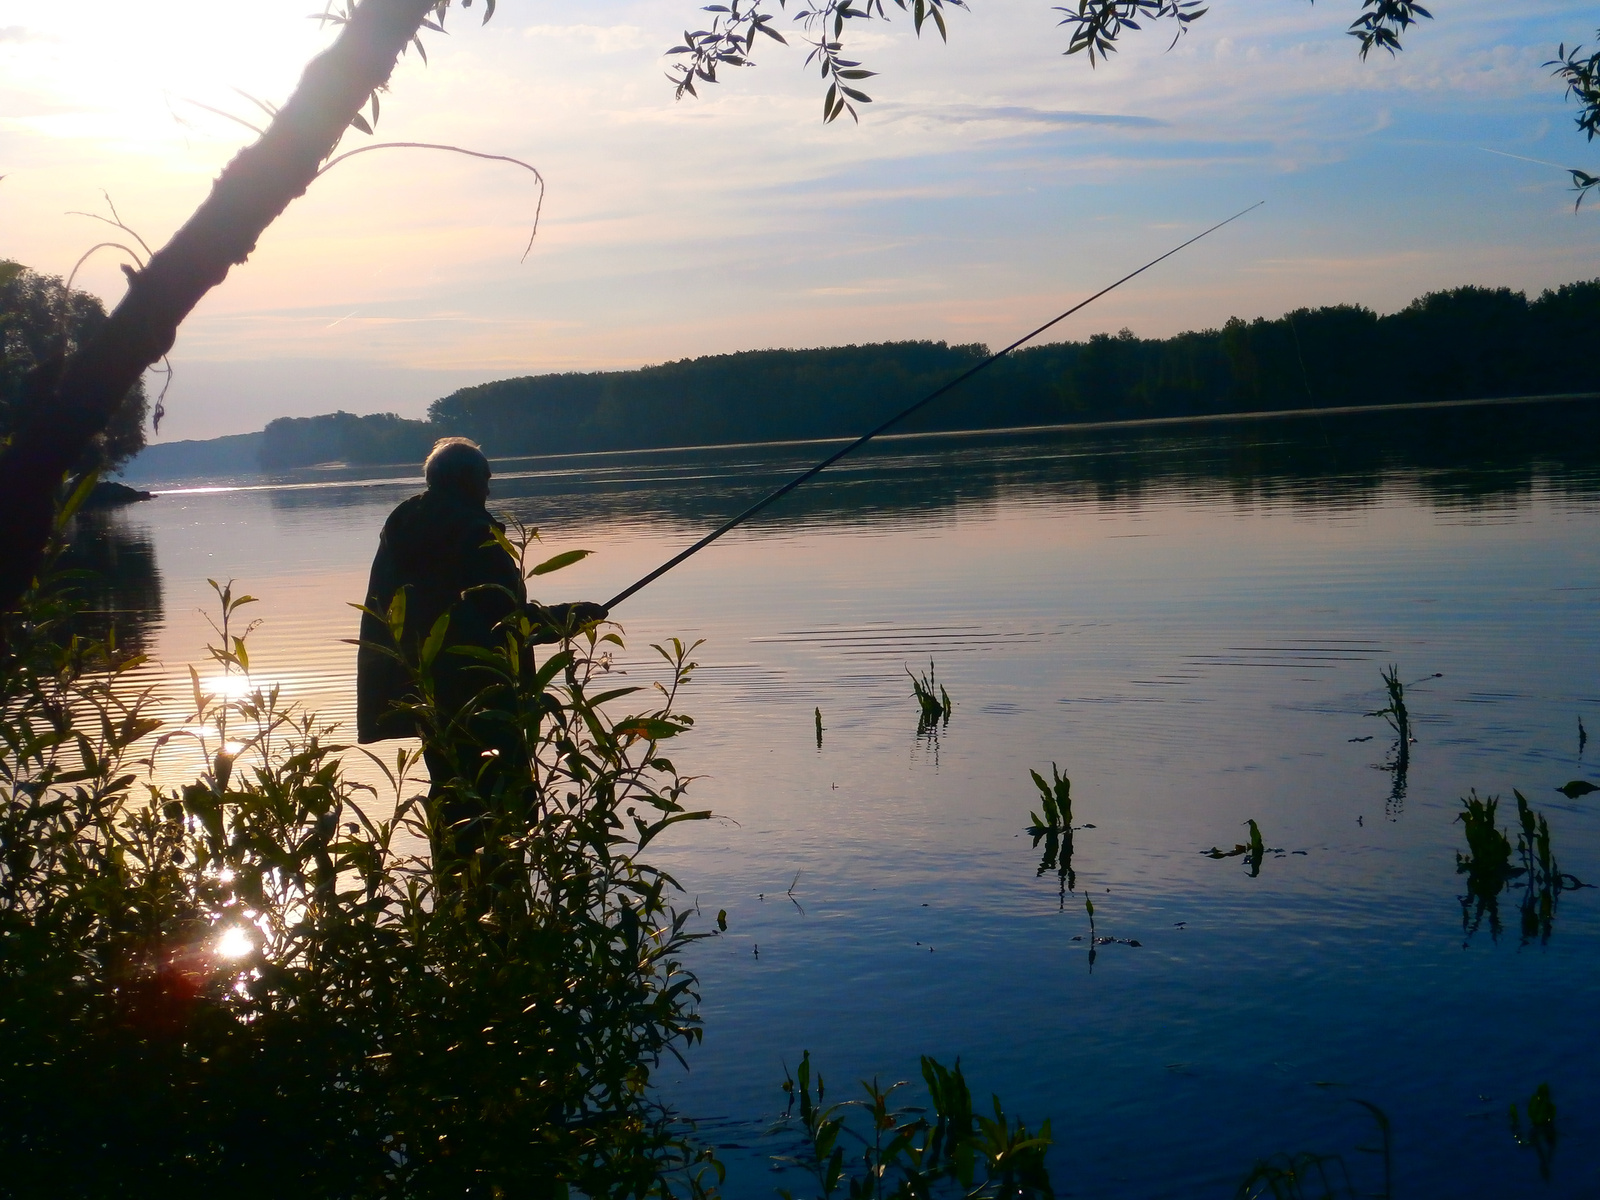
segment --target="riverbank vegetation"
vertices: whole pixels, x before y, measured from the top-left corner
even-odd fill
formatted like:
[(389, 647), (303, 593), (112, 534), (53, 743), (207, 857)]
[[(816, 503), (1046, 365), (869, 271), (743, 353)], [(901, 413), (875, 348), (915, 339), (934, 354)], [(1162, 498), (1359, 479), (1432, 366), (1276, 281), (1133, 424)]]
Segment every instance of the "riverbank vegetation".
[[(1588, 331), (1600, 325), (1600, 279), (1548, 290), (1533, 300), (1514, 290), (1470, 287), (1426, 295), (1387, 317), (1350, 305), (1298, 310), (1273, 320), (1233, 318), (1220, 328), (1145, 340), (1127, 332), (1021, 350), (909, 421), (899, 432), (955, 430), (1600, 391), (1600, 359), (1587, 352)], [(389, 413), (276, 419), (262, 433), (257, 454), (262, 469), (279, 470), (332, 461), (373, 464), (418, 461), (437, 436), (467, 435), (502, 456), (837, 437), (857, 434), (989, 355), (988, 347), (922, 341), (797, 350), (764, 350), (683, 360), (636, 370), (525, 376), (462, 389), (433, 403), (424, 422)]]
[[(697, 936), (674, 880), (643, 857), (651, 839), (676, 822), (707, 816), (684, 807), (686, 783), (661, 747), (686, 724), (676, 702), (694, 667), (683, 645), (665, 651), (668, 684), (650, 707), (615, 713), (632, 689), (607, 688), (604, 646), (594, 631), (534, 656), (530, 627), (507, 627), (503, 650), (477, 655), (486, 685), (470, 714), (442, 714), (432, 701), (431, 670), (442, 638), (430, 638), (407, 659), (421, 693), (411, 715), (460, 769), (430, 796), (410, 795), (416, 750), (383, 764), (395, 794), (379, 798), (346, 775), (338, 732), (255, 679), (248, 647), (252, 599), (221, 584), (213, 674), (193, 673), (192, 709), (181, 726), (161, 731), (132, 675), (141, 660), (116, 643), (73, 636), (72, 579), (49, 571), (5, 627), (9, 651), (0, 665), (0, 792), (0, 1093), (7, 1098), (0, 1145), (8, 1195), (99, 1196), (217, 1192), (246, 1196), (590, 1195), (698, 1194), (716, 1171), (649, 1089), (654, 1065), (699, 1040), (696, 984), (680, 957)], [(182, 787), (155, 786), (145, 768), (180, 742), (199, 750), (205, 769)], [(522, 770), (475, 770), (478, 732), (489, 728), (499, 750), (515, 745)], [(469, 853), (442, 814), (466, 808), (482, 813)]]
[[(0, 447), (8, 442), (17, 429), (27, 406), (38, 402), (31, 390), (41, 382), (32, 372), (63, 354), (70, 354), (93, 337), (106, 325), (107, 315), (103, 303), (92, 294), (69, 287), (62, 278), (38, 273), (17, 262), (0, 259)], [(150, 410), (142, 379), (130, 389), (105, 427), (91, 438), (74, 463), (74, 470), (116, 470), (146, 446), (144, 423)]]

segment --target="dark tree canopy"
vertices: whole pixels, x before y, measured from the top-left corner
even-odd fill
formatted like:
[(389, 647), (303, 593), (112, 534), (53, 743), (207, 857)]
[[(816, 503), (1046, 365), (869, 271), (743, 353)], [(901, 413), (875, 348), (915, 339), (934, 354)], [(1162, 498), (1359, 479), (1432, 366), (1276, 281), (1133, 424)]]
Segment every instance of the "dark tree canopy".
[[(1600, 366), (1589, 345), (1600, 322), (1600, 279), (1567, 284), (1532, 298), (1506, 288), (1465, 287), (1426, 295), (1389, 316), (1351, 305), (1296, 310), (1276, 319), (1230, 319), (1223, 327), (1142, 340), (1128, 331), (1023, 349), (906, 422), (900, 432), (948, 431), (1556, 394), (1600, 393)], [(259, 466), (273, 472), (337, 461), (354, 464), (416, 464), (439, 436), (469, 435), (501, 457), (854, 436), (988, 356), (988, 347), (923, 341), (718, 354), (626, 371), (551, 374), (504, 379), (458, 390), (430, 406), (428, 421), (345, 413), (275, 420), (256, 438)], [(234, 470), (232, 445), (219, 442), (210, 463), (195, 454), (186, 466), (201, 473)], [(157, 451), (149, 468), (157, 475), (184, 474), (183, 460)]]
[[(37, 273), (14, 262), (0, 261), (0, 444), (12, 437), (23, 400), (25, 379), (36, 366), (58, 354), (73, 354), (103, 327), (108, 316), (99, 298), (83, 291), (67, 288), (61, 278)], [(78, 460), (75, 470), (114, 471), (145, 446), (144, 423), (149, 409), (142, 379), (130, 389), (107, 425), (91, 441)]]

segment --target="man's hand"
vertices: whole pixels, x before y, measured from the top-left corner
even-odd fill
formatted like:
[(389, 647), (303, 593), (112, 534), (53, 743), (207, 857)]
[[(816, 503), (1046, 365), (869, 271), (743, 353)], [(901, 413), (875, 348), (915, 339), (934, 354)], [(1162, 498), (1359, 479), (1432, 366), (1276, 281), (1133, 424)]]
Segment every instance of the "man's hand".
[(570, 611), (569, 619), (578, 625), (587, 625), (591, 623), (608, 619), (609, 611), (604, 605), (591, 602), (575, 602), (567, 606)]
[(534, 639), (538, 644), (558, 641), (585, 626), (608, 618), (609, 610), (603, 605), (590, 602), (574, 602), (546, 606), (530, 603), (528, 607), (531, 616), (546, 628), (546, 633)]

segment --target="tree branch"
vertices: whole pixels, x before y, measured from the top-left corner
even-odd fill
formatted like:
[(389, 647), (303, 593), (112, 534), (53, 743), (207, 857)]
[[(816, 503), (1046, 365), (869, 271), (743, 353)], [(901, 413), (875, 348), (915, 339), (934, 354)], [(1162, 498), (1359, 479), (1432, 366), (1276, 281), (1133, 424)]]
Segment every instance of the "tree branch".
[(36, 399), (0, 458), (0, 606), (10, 609), (31, 582), (50, 532), (55, 493), (64, 475), (93, 436), (104, 428), (144, 370), (171, 350), (179, 324), (207, 292), (222, 282), (233, 265), (245, 262), (263, 231), (307, 188), (369, 96), (387, 81), (401, 52), (411, 43), (439, 0), (361, 0), (344, 20), (336, 42), (307, 66), (299, 85), (258, 141), (240, 151), (217, 179), (210, 194), (173, 238), (130, 278), (130, 287), (98, 335), (64, 363), (42, 364), (30, 392)]

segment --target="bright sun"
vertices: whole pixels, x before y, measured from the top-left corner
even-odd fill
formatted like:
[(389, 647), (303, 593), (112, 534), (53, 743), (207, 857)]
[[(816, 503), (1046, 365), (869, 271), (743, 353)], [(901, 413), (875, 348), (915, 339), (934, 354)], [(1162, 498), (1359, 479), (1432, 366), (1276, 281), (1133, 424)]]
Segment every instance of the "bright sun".
[(242, 958), (252, 953), (255, 948), (255, 943), (246, 930), (239, 926), (230, 926), (224, 931), (215, 948), (215, 953), (219, 958), (234, 959)]

